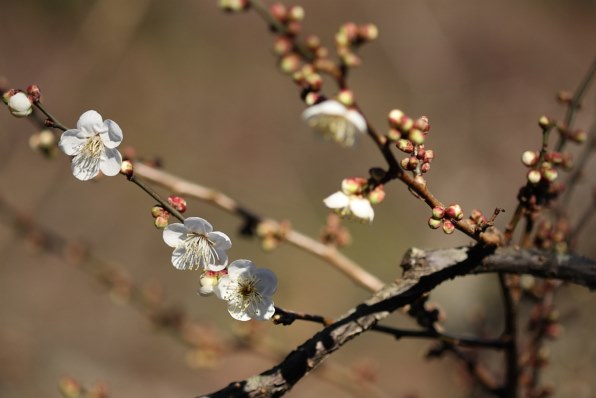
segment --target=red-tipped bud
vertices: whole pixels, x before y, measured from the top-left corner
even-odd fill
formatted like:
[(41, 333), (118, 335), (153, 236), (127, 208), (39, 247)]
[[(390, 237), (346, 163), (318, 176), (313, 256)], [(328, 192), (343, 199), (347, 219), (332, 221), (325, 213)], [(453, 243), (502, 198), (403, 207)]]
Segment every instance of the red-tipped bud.
[(432, 150), (425, 150), (423, 158), (423, 162), (427, 163), (431, 163), (434, 158), (434, 151)]
[(398, 141), (401, 137), (401, 132), (398, 130), (394, 128), (391, 128), (387, 134), (387, 138), (391, 141)]
[(573, 132), (570, 137), (571, 140), (576, 143), (583, 143), (587, 140), (588, 134), (586, 131), (582, 130), (578, 130), (578, 131)]
[(322, 99), (321, 95), (315, 92), (309, 92), (305, 97), (304, 102), (305, 100), (306, 105), (311, 106), (317, 103)]
[(275, 3), (270, 6), (270, 12), (272, 16), (276, 19), (281, 22), (285, 22), (288, 18), (288, 11), (285, 5), (281, 3)]
[(346, 23), (340, 27), (339, 33), (345, 35), (349, 42), (353, 42), (356, 38), (358, 35), (358, 27), (355, 23), (349, 22), (347, 23)]
[(26, 90), (27, 94), (34, 103), (39, 101), (41, 98), (41, 92), (38, 86), (36, 85), (31, 85), (26, 88)]
[(344, 193), (348, 195), (351, 195), (359, 193), (366, 187), (368, 182), (367, 179), (360, 177), (353, 177), (347, 178), (342, 180), (341, 188)]
[(420, 166), (420, 170), (422, 173), (426, 173), (430, 170), (430, 166), (431, 167), (429, 163), (424, 163)]
[(521, 159), (522, 162), (525, 166), (530, 167), (534, 166), (538, 162), (539, 156), (538, 152), (529, 150), (524, 152), (523, 153)]
[(182, 213), (184, 213), (185, 212), (187, 208), (187, 204), (186, 200), (181, 197), (173, 195), (172, 195), (168, 197), (168, 201), (171, 206), (175, 209)]
[(312, 91), (320, 91), (322, 87), (323, 81), (322, 76), (317, 73), (308, 74), (305, 80), (307, 84), (309, 89)]
[(296, 21), (289, 21), (286, 26), (287, 28), (287, 33), (292, 36), (296, 36), (297, 35), (301, 32), (302, 28), (302, 24), (300, 22)]
[(445, 215), (450, 218), (457, 220), (461, 220), (463, 217), (463, 212), (460, 205), (458, 204), (452, 204), (445, 209)]
[(455, 231), (455, 227), (453, 223), (451, 221), (447, 220), (443, 220), (442, 223), (442, 228), (444, 232), (444, 233), (449, 234), (453, 233)]
[(284, 55), (290, 52), (293, 46), (292, 43), (288, 37), (282, 36), (275, 39), (273, 50), (276, 55)]
[(421, 117), (415, 120), (414, 123), (413, 127), (420, 130), (425, 133), (429, 131), (430, 130), (430, 126), (428, 118), (425, 116), (421, 116)]
[(406, 153), (412, 153), (414, 150), (414, 146), (412, 142), (406, 139), (399, 139), (396, 144), (397, 148)]
[(438, 220), (444, 219), (443, 218), (445, 214), (445, 210), (444, 208), (440, 206), (437, 206), (432, 209), (432, 218)]
[(371, 41), (376, 39), (378, 36), (379, 32), (377, 26), (373, 24), (364, 24), (366, 25), (361, 25), (358, 29), (358, 36), (362, 39), (367, 41)]
[(545, 155), (545, 160), (553, 164), (557, 165), (562, 163), (563, 161), (563, 155), (559, 152), (550, 152)]
[(287, 74), (291, 74), (295, 72), (299, 69), (300, 65), (300, 58), (296, 53), (291, 53), (284, 56), (280, 61), (279, 66), (282, 72)]
[(120, 172), (124, 175), (129, 179), (133, 176), (134, 170), (132, 162), (128, 160), (125, 160), (121, 162)]
[(540, 172), (537, 170), (530, 170), (527, 175), (527, 180), (532, 184), (536, 184), (540, 181), (542, 177)]
[(556, 169), (552, 167), (543, 167), (541, 173), (545, 180), (552, 182), (556, 180), (558, 176), (558, 173)]
[(305, 43), (307, 47), (311, 50), (317, 50), (321, 45), (321, 41), (319, 37), (311, 34), (312, 35), (308, 35), (305, 39)]
[(428, 223), (429, 227), (433, 229), (437, 229), (442, 225), (441, 220), (437, 219), (431, 217), (430, 219), (429, 217)]
[(378, 185), (380, 186), (375, 187), (375, 189), (370, 192), (367, 197), (370, 203), (374, 205), (381, 203), (384, 199), (385, 197), (385, 193), (383, 185)]
[(83, 396), (83, 390), (81, 386), (78, 381), (71, 377), (64, 377), (59, 380), (58, 387), (62, 395), (66, 398), (79, 398)]
[(219, 7), (225, 11), (228, 12), (239, 12), (248, 9), (249, 5), (249, 4), (248, 0), (219, 0)]
[(154, 223), (155, 227), (159, 229), (163, 229), (167, 227), (169, 224), (169, 216), (161, 215), (157, 217), (156, 217), (154, 221)]
[(402, 118), (406, 115), (400, 110), (396, 109), (389, 111), (388, 117), (389, 125), (392, 127), (397, 128), (401, 126), (401, 122)]
[(557, 93), (557, 100), (561, 103), (571, 103), (573, 97), (571, 92), (567, 91), (559, 91), (561, 92)]

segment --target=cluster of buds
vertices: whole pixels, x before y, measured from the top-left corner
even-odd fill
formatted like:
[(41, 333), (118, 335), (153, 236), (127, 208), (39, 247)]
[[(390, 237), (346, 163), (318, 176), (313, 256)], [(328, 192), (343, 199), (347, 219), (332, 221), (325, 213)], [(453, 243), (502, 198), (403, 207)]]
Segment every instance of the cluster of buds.
[(241, 12), (246, 10), (249, 8), (250, 4), (249, 0), (218, 0), (218, 4), (221, 9), (227, 12)]
[(358, 25), (352, 22), (348, 22), (341, 26), (338, 32), (335, 36), (335, 42), (338, 54), (343, 64), (349, 67), (359, 66), (363, 60), (353, 51), (363, 44), (375, 40), (378, 36), (378, 28), (373, 24)]
[(319, 240), (326, 245), (330, 245), (340, 247), (345, 247), (351, 243), (351, 236), (349, 230), (341, 225), (341, 218), (336, 214), (330, 214), (327, 218), (326, 223), (321, 230)]
[(552, 183), (557, 179), (558, 175), (557, 168), (570, 169), (572, 166), (572, 160), (570, 154), (557, 152), (546, 152), (541, 156), (540, 152), (528, 150), (522, 153), (521, 162), (530, 169), (527, 174), (527, 178), (528, 182), (535, 185), (541, 182)]
[(59, 391), (64, 398), (109, 398), (108, 390), (106, 385), (102, 383), (98, 383), (89, 388), (88, 389), (81, 385), (79, 381), (71, 377), (64, 377), (59, 380), (58, 387)]
[[(156, 205), (151, 209), (151, 213), (154, 219), (154, 224), (156, 228), (161, 229), (166, 228), (169, 224), (169, 219), (171, 215), (162, 205)], [(172, 195), (168, 197), (168, 202), (173, 208), (181, 213), (185, 212), (187, 208), (186, 200), (178, 196)]]
[(388, 139), (396, 143), (396, 147), (403, 152), (409, 155), (401, 160), (400, 164), (405, 170), (412, 171), (415, 176), (420, 176), (430, 170), (430, 164), (434, 157), (434, 151), (424, 147), (425, 138), (430, 129), (430, 125), (427, 116), (422, 116), (415, 120), (406, 115), (400, 110), (395, 109), (389, 112), (388, 118), (390, 129), (387, 135)]
[(14, 89), (7, 90), (2, 97), (3, 102), (7, 105), (11, 114), (16, 117), (25, 117), (31, 114), (33, 110), (33, 104), (38, 102), (41, 97), (41, 93), (37, 85), (31, 85), (27, 87), (26, 92), (20, 90)]
[(285, 237), (292, 227), (289, 221), (282, 221), (278, 223), (270, 220), (266, 220), (258, 223), (256, 230), (256, 234), (260, 239), (263, 250), (267, 251), (271, 251), (277, 248), (281, 242), (285, 241)]
[(452, 204), (446, 208), (439, 206), (432, 208), (432, 214), (428, 221), (429, 227), (433, 229), (437, 229), (442, 226), (443, 233), (449, 234), (453, 233), (455, 229), (454, 221), (459, 221), (463, 219), (463, 212), (459, 204)]
[[(292, 6), (288, 7), (281, 3), (274, 3), (269, 7), (270, 15), (284, 28), (280, 29), (274, 29), (279, 34), (276, 38), (273, 47), (274, 53), (279, 56), (279, 67), (283, 73), (292, 75), (300, 69), (301, 65), (301, 57), (295, 43), (294, 38), (299, 34), (302, 29), (302, 23), (305, 14), (304, 9), (300, 6)], [(313, 45), (316, 44), (320, 47), (320, 40), (313, 40)]]
[(560, 218), (554, 225), (550, 220), (543, 220), (538, 224), (534, 238), (534, 243), (537, 248), (548, 250), (553, 250), (559, 253), (565, 253), (567, 250), (567, 240), (571, 229), (568, 220), (564, 218)]

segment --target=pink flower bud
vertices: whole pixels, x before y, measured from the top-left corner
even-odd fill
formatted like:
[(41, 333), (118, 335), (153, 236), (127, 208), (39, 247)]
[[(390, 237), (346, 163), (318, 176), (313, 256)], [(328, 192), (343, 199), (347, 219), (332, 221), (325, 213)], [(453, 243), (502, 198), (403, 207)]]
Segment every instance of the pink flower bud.
[(399, 139), (396, 144), (397, 148), (406, 153), (412, 153), (414, 150), (414, 146), (412, 142), (406, 139)]
[(284, 55), (290, 52), (292, 48), (292, 43), (289, 38), (285, 37), (286, 36), (282, 36), (275, 39), (273, 50), (276, 55)]
[(166, 213), (168, 212), (162, 207), (158, 205), (157, 205), (153, 207), (152, 206), (151, 213), (154, 218), (164, 215), (164, 211)]
[(321, 95), (315, 92), (310, 92), (305, 96), (304, 100), (306, 104), (306, 105), (310, 106), (314, 105), (320, 101), (322, 97), (321, 96)]
[(271, 5), (269, 10), (273, 17), (279, 21), (281, 22), (285, 22), (287, 20), (288, 16), (288, 11), (285, 5), (281, 3), (277, 2), (279, 3), (274, 3)]
[(305, 39), (305, 43), (307, 47), (311, 50), (315, 50), (319, 48), (321, 45), (321, 41), (319, 37), (311, 34), (312, 35), (308, 35)]
[(369, 193), (367, 197), (370, 203), (374, 205), (381, 203), (384, 199), (385, 197), (385, 193), (383, 185), (379, 185), (373, 190)]
[(155, 227), (159, 229), (163, 229), (167, 227), (169, 223), (169, 216), (161, 215), (157, 217), (156, 217), (154, 221), (154, 223)]
[(392, 128), (391, 128), (387, 134), (387, 138), (391, 141), (398, 141), (401, 137), (401, 132), (399, 132), (399, 130)]
[(429, 217), (428, 223), (429, 227), (433, 229), (438, 229), (441, 225), (441, 220), (436, 219), (431, 217), (430, 219)]
[(175, 209), (182, 213), (186, 212), (187, 204), (186, 200), (181, 197), (173, 195), (172, 195), (168, 197), (168, 201), (171, 206)]
[(368, 182), (367, 179), (360, 177), (353, 177), (347, 178), (342, 180), (341, 188), (344, 193), (348, 195), (351, 195), (359, 193), (366, 187)]
[(413, 127), (420, 130), (425, 133), (429, 131), (430, 130), (430, 126), (428, 118), (425, 116), (421, 116), (420, 118), (416, 119), (416, 120)]
[(279, 65), (281, 71), (287, 74), (291, 74), (299, 69), (300, 65), (300, 58), (296, 53), (291, 53), (281, 58)]
[(434, 151), (432, 150), (425, 150), (423, 160), (426, 163), (431, 163), (434, 158)]
[(410, 141), (411, 141), (416, 145), (421, 145), (424, 143), (425, 137), (424, 133), (420, 130), (415, 128), (413, 128), (409, 130), (409, 134), (408, 136)]
[(358, 36), (362, 39), (367, 41), (371, 41), (376, 39), (377, 38), (379, 33), (378, 30), (377, 26), (373, 24), (364, 24), (366, 25), (361, 25), (358, 29)]
[(427, 173), (430, 169), (430, 163), (423, 163), (420, 167), (420, 171), (423, 173)]
[(447, 220), (443, 220), (442, 224), (442, 228), (445, 234), (451, 234), (455, 231), (455, 227), (454, 225), (451, 221)]
[(546, 168), (542, 168), (542, 173), (541, 171), (542, 176), (545, 179), (550, 182), (552, 182), (556, 180), (558, 176), (558, 173), (556, 169), (552, 167), (544, 167)]
[(36, 85), (31, 85), (26, 88), (27, 95), (29, 96), (29, 97), (34, 103), (39, 101), (41, 97), (41, 92), (38, 86)]
[(394, 128), (398, 128), (401, 124), (401, 119), (405, 116), (403, 112), (400, 110), (396, 109), (389, 111), (388, 117), (389, 125)]
[(463, 212), (460, 205), (458, 204), (452, 204), (445, 209), (445, 215), (450, 218), (457, 220), (461, 220), (463, 217)]
[(445, 210), (444, 208), (440, 206), (437, 206), (432, 209), (432, 218), (437, 220), (441, 220), (443, 218), (445, 214)]

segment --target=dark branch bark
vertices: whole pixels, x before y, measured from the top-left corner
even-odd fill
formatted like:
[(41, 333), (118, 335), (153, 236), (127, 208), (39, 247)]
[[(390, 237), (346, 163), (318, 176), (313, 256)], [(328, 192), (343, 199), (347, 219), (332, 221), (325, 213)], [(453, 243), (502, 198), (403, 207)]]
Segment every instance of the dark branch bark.
[(411, 248), (404, 257), (402, 264), (404, 271), (403, 277), (388, 285), (369, 299), (319, 332), (288, 355), (281, 363), (259, 375), (230, 384), (221, 390), (201, 397), (208, 398), (237, 397), (279, 397), (286, 393), (303, 377), (315, 368), (332, 353), (349, 341), (373, 327), (376, 323), (404, 305), (409, 304), (444, 281), (462, 275), (494, 272), (525, 273), (546, 278), (555, 278), (579, 284), (594, 289), (596, 285), (596, 262), (590, 259), (573, 255), (556, 256), (546, 252), (524, 250), (509, 248), (493, 250), (476, 246), (450, 249), (427, 251)]

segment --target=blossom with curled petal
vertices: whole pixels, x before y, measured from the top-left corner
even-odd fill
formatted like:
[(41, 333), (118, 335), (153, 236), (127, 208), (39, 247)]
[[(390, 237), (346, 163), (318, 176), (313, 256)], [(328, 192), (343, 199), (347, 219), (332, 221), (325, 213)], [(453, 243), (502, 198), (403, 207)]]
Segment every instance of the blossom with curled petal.
[(212, 225), (204, 219), (197, 217), (190, 217), (185, 219), (184, 224), (178, 223), (171, 224), (164, 229), (163, 234), (163, 238), (166, 244), (174, 248), (171, 260), (175, 268), (182, 270), (204, 269), (214, 271), (220, 271), (226, 267), (228, 257), (226, 251), (231, 248), (232, 243), (227, 235), (218, 231), (213, 231)]
[(77, 128), (66, 130), (62, 135), (58, 145), (65, 154), (73, 156), (71, 165), (73, 174), (77, 179), (85, 181), (94, 178), (101, 171), (104, 175), (113, 176), (119, 174), (122, 161), (122, 156), (116, 148), (122, 143), (123, 133), (118, 124), (111, 120), (103, 120), (100, 114), (93, 109), (82, 114), (77, 123)]
[(302, 116), (310, 127), (319, 133), (326, 139), (332, 140), (345, 147), (354, 145), (356, 135), (365, 133), (367, 129), (367, 124), (364, 118), (358, 111), (348, 108), (337, 100), (327, 100), (318, 104), (311, 106), (304, 111)]
[(26, 94), (22, 92), (18, 92), (8, 97), (7, 102), (8, 107), (11, 114), (16, 117), (23, 117), (27, 116), (32, 113), (32, 102), (30, 98)]
[(369, 223), (374, 219), (374, 211), (369, 200), (366, 198), (356, 194), (347, 194), (342, 191), (339, 191), (324, 199), (324, 204), (329, 208), (333, 210), (340, 215), (340, 216), (358, 221)]
[(271, 270), (263, 268), (256, 268), (254, 264), (249, 260), (242, 259), (233, 262), (227, 267), (228, 275), (221, 278), (213, 289), (213, 291), (217, 297), (228, 302), (228, 310), (231, 316), (237, 320), (246, 321), (251, 319), (260, 320), (268, 320), (274, 315), (275, 311), (272, 295), (274, 294), (277, 288), (277, 279), (275, 275)]

